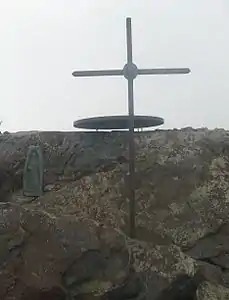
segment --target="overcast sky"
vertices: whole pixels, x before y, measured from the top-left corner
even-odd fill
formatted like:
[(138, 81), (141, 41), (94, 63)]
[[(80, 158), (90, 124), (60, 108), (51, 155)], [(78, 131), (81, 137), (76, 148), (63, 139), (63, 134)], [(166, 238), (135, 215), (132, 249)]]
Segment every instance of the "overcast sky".
[(0, 0), (0, 39), (1, 43), (0, 68), (0, 98), (1, 104), (0, 117), (3, 121), (2, 130), (16, 131), (23, 130), (73, 130), (72, 121), (86, 117), (127, 113), (127, 81), (123, 78), (112, 77), (106, 78), (75, 78), (71, 76), (72, 71), (84, 69), (123, 68), (126, 59), (125, 36), (125, 17), (132, 16), (133, 42), (133, 52), (134, 60), (138, 67), (190, 67), (192, 72), (188, 75), (150, 76), (138, 77), (135, 81), (135, 113), (160, 116), (165, 119), (164, 128), (178, 128), (186, 126), (199, 127), (223, 127), (229, 129), (229, 0), (77, 0)]

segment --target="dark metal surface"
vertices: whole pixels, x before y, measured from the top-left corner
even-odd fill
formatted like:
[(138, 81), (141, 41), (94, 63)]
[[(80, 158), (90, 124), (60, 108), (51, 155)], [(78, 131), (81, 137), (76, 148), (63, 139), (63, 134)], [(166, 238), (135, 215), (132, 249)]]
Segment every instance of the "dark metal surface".
[(123, 75), (123, 70), (115, 69), (113, 70), (97, 70), (79, 71), (75, 71), (71, 74), (75, 77), (82, 77), (103, 76), (119, 76)]
[(139, 69), (138, 72), (139, 75), (168, 75), (172, 74), (175, 75), (184, 74), (188, 74), (192, 71), (188, 68), (159, 68), (157, 69)]
[(134, 238), (136, 234), (135, 233), (136, 229), (135, 222), (136, 211), (135, 196), (135, 154), (134, 131), (134, 102), (133, 89), (134, 79), (137, 75), (135, 66), (133, 65), (132, 50), (132, 38), (131, 19), (127, 17), (126, 22), (126, 30), (127, 52), (127, 72), (125, 77), (128, 81), (128, 101), (129, 123), (129, 190), (129, 209), (130, 213), (129, 215), (130, 237)]
[[(133, 63), (132, 52), (132, 37), (131, 22), (131, 18), (126, 18), (126, 31), (127, 53), (127, 62), (123, 69), (109, 70), (85, 71), (76, 71), (71, 74), (76, 77), (97, 76), (116, 76), (121, 75), (125, 77), (128, 81), (128, 110), (129, 114), (128, 118), (129, 138), (129, 178), (128, 182), (130, 207), (130, 235), (133, 239), (135, 236), (135, 217), (136, 213), (135, 202), (135, 155), (134, 132), (135, 123), (134, 112), (134, 98), (133, 91), (134, 79), (139, 75), (158, 75), (181, 74), (186, 74), (190, 73), (190, 68), (174, 68), (142, 69), (138, 69), (136, 65)], [(75, 121), (74, 126), (77, 125)], [(155, 124), (150, 126), (156, 126)], [(119, 126), (114, 128), (120, 128)], [(159, 125), (163, 123), (157, 124)]]
[[(120, 116), (115, 116), (97, 117), (81, 119), (74, 122), (73, 125), (75, 128), (88, 129), (105, 129), (109, 130), (116, 129), (129, 129), (129, 116), (127, 115), (124, 115)], [(158, 126), (163, 124), (164, 123), (164, 119), (159, 117), (147, 116), (134, 115), (134, 128), (144, 128)]]

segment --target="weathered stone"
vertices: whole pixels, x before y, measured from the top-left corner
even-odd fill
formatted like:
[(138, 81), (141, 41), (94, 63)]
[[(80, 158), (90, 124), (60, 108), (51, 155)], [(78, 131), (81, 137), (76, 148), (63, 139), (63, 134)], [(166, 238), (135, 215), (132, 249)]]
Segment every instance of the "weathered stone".
[[(217, 230), (226, 219), (229, 212), (227, 191), (229, 186), (228, 182), (229, 170), (227, 160), (227, 152), (228, 139), (227, 132), (200, 130), (188, 130), (184, 131), (157, 131), (153, 133), (140, 134), (136, 139), (137, 145), (137, 209), (138, 238), (159, 243), (173, 243), (185, 249), (194, 246), (196, 242), (208, 234)], [(125, 190), (123, 178), (127, 168), (126, 163), (120, 164), (117, 158), (125, 154), (125, 149), (120, 149), (114, 151), (115, 139), (122, 139), (122, 135), (117, 133), (94, 135), (90, 133), (85, 139), (87, 141), (91, 138), (94, 142), (94, 153), (87, 142), (81, 153), (75, 147), (73, 156), (82, 157), (71, 166), (70, 162), (72, 158), (65, 164), (63, 175), (59, 176), (59, 180), (67, 179), (73, 182), (66, 184), (54, 194), (48, 194), (40, 199), (39, 206), (49, 211), (55, 210), (55, 214), (72, 213), (82, 214), (86, 216), (122, 229), (126, 231), (128, 227), (128, 205), (125, 199)], [(56, 155), (63, 147), (58, 145), (53, 152), (49, 146), (51, 155)], [(101, 148), (106, 155), (106, 160), (101, 160)], [(54, 156), (48, 162), (53, 164), (58, 158)], [(112, 155), (114, 164), (111, 164), (111, 153), (116, 151), (116, 155)], [(59, 160), (56, 169), (53, 169), (57, 175)], [(86, 162), (86, 156), (88, 162), (82, 166), (82, 162)], [(104, 170), (100, 167), (105, 163)], [(94, 174), (87, 176), (90, 172), (94, 172)], [(98, 150), (96, 143), (101, 146)], [(66, 156), (70, 155), (67, 149)], [(66, 200), (66, 205), (62, 202)]]
[[(24, 291), (28, 295), (45, 295), (58, 291), (61, 295), (68, 293), (69, 297), (78, 294), (83, 299), (123, 299), (127, 298), (156, 300), (165, 291), (174, 290), (178, 281), (178, 288), (184, 280), (186, 288), (193, 282), (196, 272), (200, 272), (205, 280), (216, 286), (229, 287), (228, 250), (229, 176), (229, 136), (228, 131), (186, 128), (181, 130), (146, 132), (136, 134), (137, 172), (136, 192), (137, 208), (137, 239), (133, 241), (125, 237), (122, 232), (126, 233), (128, 228), (128, 206), (124, 178), (128, 170), (125, 134), (117, 132), (109, 133), (39, 133), (0, 135), (1, 150), (0, 157), (0, 196), (2, 201), (10, 201), (15, 205), (5, 207), (1, 223), (5, 224), (2, 228), (0, 256), (1, 267), (0, 280), (2, 287), (0, 298), (5, 300), (2, 295), (13, 293), (18, 296)], [(40, 144), (44, 150), (45, 177), (44, 182), (46, 187), (44, 195), (32, 202), (22, 196), (22, 175), (27, 146)], [(43, 277), (31, 276), (31, 272), (37, 273), (43, 270), (38, 264), (47, 269)], [(96, 249), (96, 230), (102, 234)], [(74, 256), (74, 261), (65, 269), (66, 263)], [(193, 294), (194, 289), (184, 288), (188, 294)], [(41, 227), (38, 221), (41, 216), (45, 216)], [(104, 264), (106, 254), (112, 262)], [(80, 252), (82, 243), (86, 249), (85, 253)], [(98, 272), (102, 263), (102, 275)], [(62, 249), (68, 249), (67, 253), (63, 254)], [(88, 266), (85, 271), (83, 262)], [(47, 236), (50, 242), (44, 241)], [(47, 259), (44, 250), (49, 254)], [(111, 282), (116, 288), (111, 288)], [(52, 271), (54, 264), (56, 269)]]
[(196, 300), (225, 300), (229, 299), (229, 289), (226, 288), (218, 285), (214, 285), (208, 282), (204, 282), (198, 287)]
[(146, 299), (156, 299), (163, 289), (168, 287), (171, 281), (175, 279), (177, 275), (182, 274), (194, 275), (196, 268), (195, 261), (181, 252), (177, 246), (162, 246), (126, 239), (122, 233), (116, 230), (102, 226), (92, 220), (70, 216), (55, 217), (46, 212), (22, 208), (19, 204), (1, 204), (0, 225), (0, 238), (1, 246), (0, 259), (1, 263), (0, 270), (0, 299), (4, 300), (13, 299), (27, 299), (31, 297), (35, 299), (60, 299), (68, 294), (69, 299), (74, 299), (82, 296), (92, 300), (94, 296), (103, 299)]
[(198, 285), (200, 285), (204, 279), (202, 278), (201, 274), (197, 273), (195, 276), (191, 277), (187, 275), (182, 275), (178, 276), (175, 280), (171, 282), (170, 286), (166, 289), (162, 291), (157, 300), (194, 300), (196, 293)]
[[(0, 288), (0, 300), (17, 299), (63, 299), (67, 296), (71, 299), (85, 295), (103, 295), (109, 291), (123, 287), (128, 278), (130, 272), (129, 253), (126, 244), (126, 240), (124, 235), (113, 229), (103, 228), (98, 224), (91, 220), (81, 219), (70, 216), (64, 216), (60, 219), (40, 211), (34, 211), (17, 206), (4, 204), (1, 208), (0, 221), (0, 238), (1, 246), (0, 259), (1, 263), (0, 268), (0, 277), (1, 281)], [(142, 290), (134, 291), (137, 295)]]

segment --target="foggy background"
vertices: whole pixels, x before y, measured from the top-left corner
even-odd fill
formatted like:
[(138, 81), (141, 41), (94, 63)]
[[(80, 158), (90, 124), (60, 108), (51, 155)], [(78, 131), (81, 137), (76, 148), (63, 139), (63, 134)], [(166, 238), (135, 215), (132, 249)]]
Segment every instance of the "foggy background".
[(0, 0), (0, 101), (1, 105), (0, 118), (3, 122), (1, 130), (15, 131), (24, 130), (75, 130), (72, 125), (74, 120), (86, 117), (127, 113), (127, 82), (123, 77), (95, 78), (74, 78), (71, 74), (74, 70), (114, 68), (123, 68), (126, 59), (125, 28), (125, 17), (132, 16), (133, 44), (133, 53), (134, 61), (139, 68), (170, 67), (191, 67), (191, 75), (139, 76), (135, 81), (135, 113), (159, 116), (165, 118), (164, 128), (178, 128), (187, 126), (198, 127), (223, 127), (229, 130), (229, 0), (223, 0), (71, 0)]

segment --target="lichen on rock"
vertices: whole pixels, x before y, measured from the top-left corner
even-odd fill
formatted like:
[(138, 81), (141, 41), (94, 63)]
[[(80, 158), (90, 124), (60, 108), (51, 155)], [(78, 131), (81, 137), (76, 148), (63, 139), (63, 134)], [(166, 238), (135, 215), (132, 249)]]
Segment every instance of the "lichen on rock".
[[(199, 298), (205, 285), (201, 283), (229, 288), (229, 246), (227, 241), (228, 231), (229, 197), (229, 133), (224, 130), (214, 130), (185, 128), (181, 130), (157, 130), (153, 132), (136, 133), (136, 212), (137, 235), (135, 240), (128, 239), (128, 192), (126, 188), (126, 176), (128, 169), (128, 158), (126, 134), (121, 132), (95, 133), (35, 132), (0, 135), (1, 150), (0, 157), (0, 194), (1, 198), (0, 229), (0, 299), (43, 299), (106, 299), (164, 299), (173, 292), (174, 297), (190, 294), (193, 300), (197, 290)], [(44, 180), (45, 184), (44, 195), (35, 199), (22, 196), (22, 176), (26, 153), (29, 145), (39, 145), (43, 148), (45, 168)]]
[(225, 300), (229, 299), (229, 289), (225, 288), (226, 287), (214, 285), (208, 282), (204, 282), (198, 287), (197, 292), (197, 300)]

